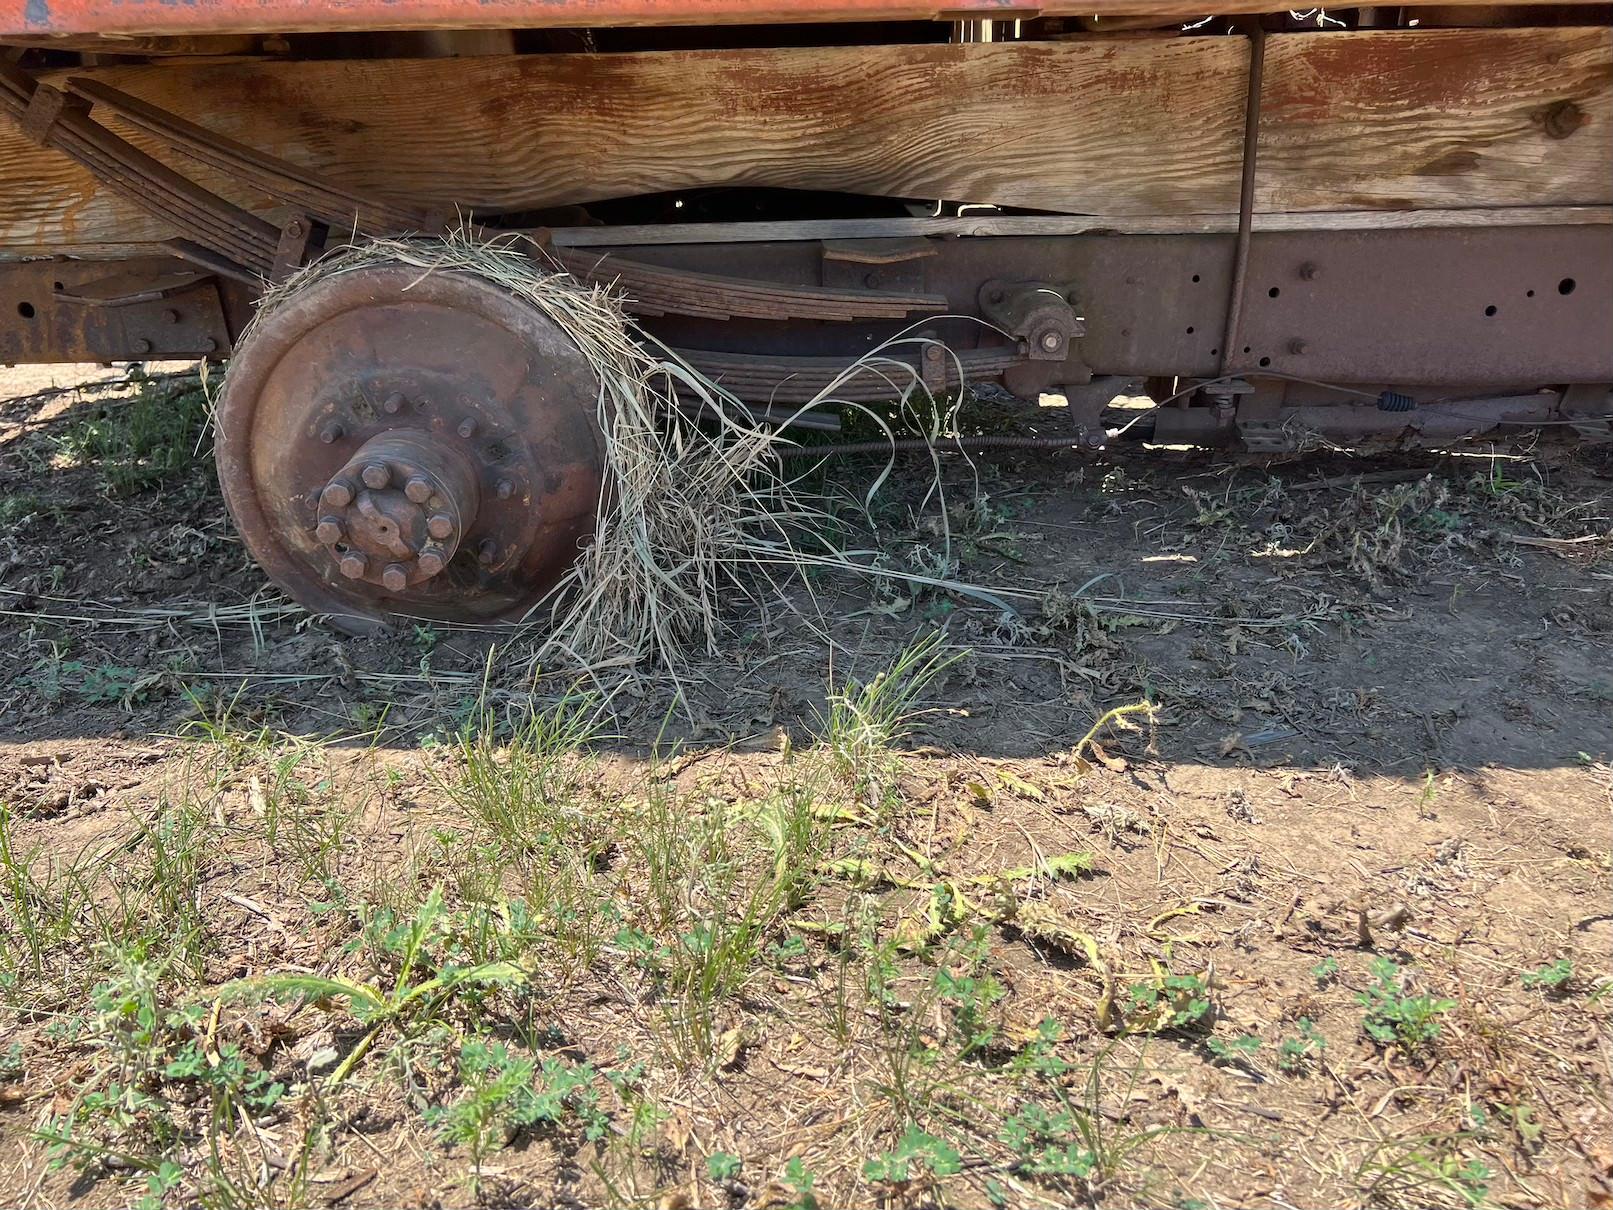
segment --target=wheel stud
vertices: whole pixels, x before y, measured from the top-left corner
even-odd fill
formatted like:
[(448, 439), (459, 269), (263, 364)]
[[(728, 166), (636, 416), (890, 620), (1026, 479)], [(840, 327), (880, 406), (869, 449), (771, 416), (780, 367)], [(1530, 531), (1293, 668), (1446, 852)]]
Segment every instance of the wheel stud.
[(325, 444), (331, 444), (345, 436), (345, 430), (341, 424), (333, 422), (324, 427), (320, 434), (320, 440)]
[(478, 549), (478, 562), (485, 566), (492, 564), (497, 554), (497, 545), (493, 539), (489, 538), (481, 542)]
[(396, 415), (401, 411), (405, 403), (405, 397), (400, 393), (394, 392), (386, 397), (382, 404), (383, 411), (389, 415)]
[(340, 519), (335, 516), (322, 516), (319, 520), (315, 530), (316, 538), (323, 544), (330, 545), (341, 540), (344, 535), (344, 527)]
[(341, 557), (339, 567), (342, 575), (347, 578), (357, 580), (363, 577), (367, 569), (367, 559), (361, 552), (351, 551)]
[(390, 482), (391, 476), (389, 466), (379, 462), (366, 465), (361, 472), (361, 479), (366, 486), (374, 490), (386, 488)]
[(459, 423), (457, 430), (460, 437), (468, 440), (474, 436), (478, 427), (476, 420), (470, 417), (467, 417)]
[(348, 481), (339, 479), (328, 484), (322, 492), (320, 498), (320, 503), (326, 508), (343, 508), (351, 504), (354, 494), (352, 486)]
[(406, 484), (404, 490), (408, 499), (417, 504), (423, 504), (433, 495), (433, 487), (429, 480), (421, 476), (416, 476), (409, 479)]
[(499, 499), (508, 499), (514, 494), (514, 483), (508, 479), (502, 479), (497, 482), (496, 489), (496, 493)]
[(407, 587), (408, 577), (407, 569), (401, 564), (395, 563), (388, 565), (382, 572), (382, 585), (390, 592), (396, 593), (402, 591)]
[(445, 563), (441, 551), (433, 547), (428, 547), (418, 556), (417, 565), (422, 573), (429, 577), (437, 575), (443, 570)]

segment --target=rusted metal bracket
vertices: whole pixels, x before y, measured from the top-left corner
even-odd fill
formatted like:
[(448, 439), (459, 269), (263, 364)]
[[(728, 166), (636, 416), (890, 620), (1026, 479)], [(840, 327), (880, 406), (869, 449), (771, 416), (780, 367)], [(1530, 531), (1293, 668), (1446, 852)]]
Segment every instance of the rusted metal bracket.
[(1072, 342), (1085, 334), (1086, 325), (1069, 303), (1070, 287), (1044, 282), (1013, 282), (994, 279), (982, 284), (979, 293), (979, 306), (984, 317), (1021, 343), (1021, 351), (1029, 360), (1063, 362), (1069, 358)]
[(269, 278), (271, 284), (277, 284), (289, 277), (305, 263), (311, 243), (315, 234), (315, 224), (308, 215), (296, 214), (287, 218), (282, 225)]
[(1266, 34), (1258, 16), (1242, 22), (1249, 39), (1249, 63), (1241, 169), (1238, 225), (1224, 339), (1221, 346), (1220, 372), (1225, 375), (1242, 354), (1239, 349), (1251, 241)]
[(50, 133), (65, 113), (87, 116), (89, 107), (81, 100), (53, 87), (41, 84), (34, 91), (18, 124), (24, 136), (36, 146), (47, 147)]

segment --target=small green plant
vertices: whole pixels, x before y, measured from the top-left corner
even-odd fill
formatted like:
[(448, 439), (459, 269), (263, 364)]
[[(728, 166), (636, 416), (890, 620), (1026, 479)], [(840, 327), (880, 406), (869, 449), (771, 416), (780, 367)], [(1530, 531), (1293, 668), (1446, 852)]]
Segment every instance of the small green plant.
[(1311, 974), (1315, 982), (1320, 986), (1325, 986), (1336, 981), (1340, 968), (1337, 959), (1331, 956), (1326, 956), (1311, 968)]
[(782, 1177), (783, 1184), (795, 1195), (794, 1210), (816, 1210), (818, 1203), (812, 1191), (817, 1178), (800, 1157), (796, 1156), (791, 1158), (786, 1165)]
[(1213, 1015), (1209, 987), (1200, 976), (1160, 975), (1154, 981), (1132, 984), (1128, 991), (1127, 1027), (1133, 1032), (1155, 1033), (1173, 1030), (1189, 1030), (1207, 1025)]
[(1407, 975), (1389, 958), (1379, 957), (1372, 964), (1371, 970), (1377, 982), (1357, 996), (1358, 1001), (1366, 1010), (1362, 1023), (1364, 1031), (1381, 1045), (1394, 1046), (1409, 1055), (1437, 1039), (1441, 1031), (1440, 1017), (1456, 1006), (1455, 1000), (1439, 999), (1425, 993), (1416, 995), (1407, 994)]
[(332, 1073), (329, 1083), (338, 1085), (357, 1065), (386, 1026), (394, 1023), (406, 1031), (432, 1019), (442, 1004), (458, 995), (524, 983), (526, 973), (509, 961), (491, 961), (467, 967), (446, 959), (431, 972), (430, 943), (442, 939), (448, 925), (440, 886), (433, 888), (414, 916), (400, 920), (389, 908), (376, 913), (367, 924), (363, 939), (397, 963), (397, 974), (389, 986), (381, 981), (366, 984), (345, 978), (312, 974), (278, 974), (236, 981), (219, 989), (222, 1000), (256, 997), (345, 1000), (364, 1030), (358, 1042)]
[(1036, 1103), (1029, 1103), (1004, 1121), (1000, 1137), (1017, 1155), (1016, 1169), (1029, 1176), (1086, 1178), (1092, 1171), (1097, 1157), (1080, 1144), (1076, 1116), (1071, 1108), (1063, 1106), (1051, 1111)]
[(557, 1127), (574, 1120), (588, 1141), (597, 1141), (608, 1131), (609, 1119), (601, 1107), (595, 1069), (588, 1065), (572, 1065), (553, 1059), (536, 1060), (512, 1053), (505, 1045), (472, 1038), (463, 1043), (459, 1052), (458, 1069), (462, 1093), (452, 1104), (432, 1108), (425, 1116), (444, 1142), (469, 1149), (474, 1184), (486, 1157), (506, 1145), (522, 1128)]
[(1522, 986), (1531, 989), (1542, 989), (1559, 993), (1566, 990), (1574, 978), (1574, 969), (1571, 961), (1565, 958), (1559, 958), (1532, 971), (1524, 973), (1521, 978)]
[(990, 1020), (991, 1009), (1007, 994), (1002, 985), (991, 973), (982, 971), (980, 961), (982, 955), (979, 946), (969, 945), (964, 947), (971, 960), (970, 973), (956, 975), (943, 968), (935, 973), (935, 986), (941, 1000), (950, 1006), (961, 1041), (959, 1057), (966, 1059), (976, 1056), (990, 1047), (997, 1037), (997, 1026)]
[(1252, 1035), (1243, 1035), (1227, 1040), (1211, 1037), (1206, 1040), (1206, 1047), (1218, 1064), (1246, 1064), (1261, 1048), (1261, 1039)]
[(707, 1156), (707, 1174), (713, 1182), (723, 1183), (737, 1179), (742, 1171), (743, 1163), (741, 1157), (725, 1152), (719, 1151)]
[(962, 1161), (959, 1152), (943, 1139), (924, 1131), (915, 1123), (910, 1123), (894, 1149), (882, 1153), (866, 1161), (863, 1167), (863, 1176), (873, 1182), (903, 1184), (913, 1179), (916, 1173), (924, 1173), (937, 1180), (962, 1171)]
[(1356, 1173), (1364, 1191), (1373, 1201), (1397, 1205), (1431, 1206), (1441, 1204), (1456, 1204), (1475, 1209), (1488, 1204), (1491, 1170), (1481, 1160), (1464, 1158), (1459, 1149), (1473, 1137), (1465, 1133), (1386, 1141), (1372, 1151)]
[(1326, 1049), (1326, 1040), (1309, 1018), (1303, 1017), (1297, 1021), (1299, 1037), (1284, 1039), (1279, 1045), (1277, 1063), (1280, 1070), (1288, 1074), (1298, 1074), (1309, 1068), (1311, 1064), (1320, 1060)]

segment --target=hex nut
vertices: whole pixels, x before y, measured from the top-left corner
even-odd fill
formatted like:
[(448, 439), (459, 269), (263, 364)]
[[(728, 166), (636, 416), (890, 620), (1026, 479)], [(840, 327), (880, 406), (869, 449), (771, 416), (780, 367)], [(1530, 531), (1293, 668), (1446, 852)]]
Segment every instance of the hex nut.
[(445, 560), (441, 551), (431, 546), (422, 551), (417, 560), (417, 565), (422, 573), (429, 577), (439, 574), (445, 566)]
[(327, 515), (320, 518), (315, 529), (316, 538), (323, 544), (330, 545), (341, 540), (344, 535), (344, 527), (340, 518)]
[(386, 464), (377, 462), (366, 465), (361, 472), (361, 478), (364, 484), (373, 490), (378, 490), (387, 487), (391, 479), (390, 469)]
[(320, 502), (322, 506), (332, 508), (342, 508), (351, 504), (354, 497), (354, 491), (352, 485), (344, 479), (337, 479), (329, 483), (320, 494)]
[(425, 504), (433, 494), (433, 488), (429, 480), (421, 476), (412, 476), (405, 485), (404, 492), (408, 499), (417, 504)]
[(349, 579), (360, 579), (364, 576), (367, 569), (367, 560), (364, 554), (356, 551), (350, 551), (341, 557), (339, 567), (342, 575)]
[(432, 515), (427, 521), (427, 529), (432, 538), (439, 540), (446, 540), (453, 536), (455, 527), (452, 517), (445, 513), (438, 513)]
[(389, 592), (401, 592), (408, 586), (408, 570), (400, 563), (391, 563), (383, 570), (381, 578), (382, 584)]

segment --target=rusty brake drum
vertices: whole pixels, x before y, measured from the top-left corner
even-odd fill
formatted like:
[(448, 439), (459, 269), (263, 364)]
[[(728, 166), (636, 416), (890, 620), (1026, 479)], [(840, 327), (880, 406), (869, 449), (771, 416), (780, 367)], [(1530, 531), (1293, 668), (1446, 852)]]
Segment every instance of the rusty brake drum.
[(225, 502), (248, 548), (278, 587), (345, 630), (374, 630), (397, 618), (492, 622), (518, 619), (552, 587), (592, 534), (604, 476), (604, 441), (598, 421), (599, 379), (580, 350), (540, 308), (486, 279), (455, 270), (423, 271), (400, 264), (378, 264), (319, 277), (267, 306), (238, 346), (230, 364), (217, 421), (217, 464)]

